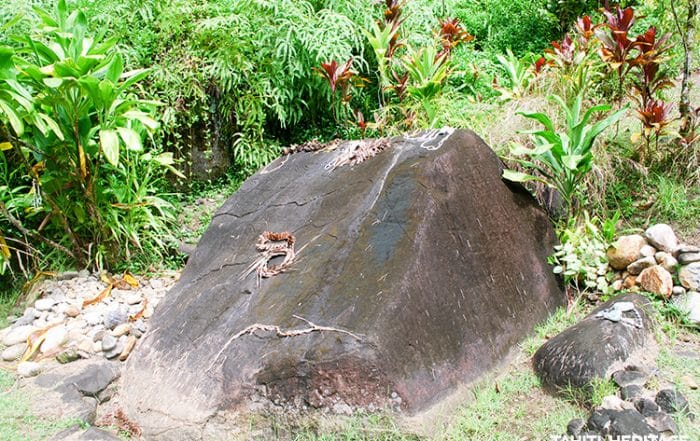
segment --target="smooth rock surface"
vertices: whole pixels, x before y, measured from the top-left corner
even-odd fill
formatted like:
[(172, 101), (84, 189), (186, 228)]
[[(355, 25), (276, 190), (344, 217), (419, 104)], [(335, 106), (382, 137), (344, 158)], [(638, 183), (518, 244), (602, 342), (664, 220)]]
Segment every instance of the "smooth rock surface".
[(696, 262), (681, 267), (679, 274), (679, 280), (682, 286), (688, 289), (696, 291), (700, 290), (700, 262)]
[[(544, 385), (556, 391), (570, 387), (584, 388), (588, 386), (594, 378), (607, 378), (618, 365), (623, 364), (636, 352), (644, 350), (647, 342), (653, 339), (650, 320), (645, 309), (648, 305), (648, 299), (636, 294), (626, 294), (609, 301), (596, 308), (580, 322), (568, 328), (548, 341), (538, 349), (533, 358), (533, 365), (536, 373)], [(624, 305), (633, 304), (633, 309), (618, 313), (617, 303)]]
[[(264, 386), (265, 398), (282, 402), (316, 403), (329, 408), (340, 400), (351, 406), (391, 405), (390, 392), (396, 392), (404, 411), (419, 413), (498, 365), (511, 349), (558, 306), (565, 304), (565, 296), (546, 262), (556, 241), (548, 218), (523, 187), (502, 181), (502, 163), (488, 146), (470, 131), (423, 133), (420, 139), (397, 138), (382, 152), (360, 164), (335, 168), (326, 166), (363, 142), (350, 142), (329, 153), (299, 153), (280, 158), (249, 179), (215, 215), (180, 278), (153, 315), (151, 328), (128, 359), (121, 402), (128, 416), (143, 428), (146, 439), (182, 439), (201, 437), (204, 430), (225, 432), (231, 428), (214, 428), (217, 414), (244, 408), (257, 388)], [(260, 256), (255, 245), (263, 231), (293, 232), (299, 257), (287, 272), (259, 281), (245, 270)], [(277, 326), (282, 330), (304, 329), (311, 326), (296, 316), (340, 331), (313, 332), (285, 339), (266, 331), (244, 331), (256, 323)]]
[(637, 282), (641, 288), (645, 291), (659, 295), (666, 298), (670, 297), (673, 287), (673, 280), (671, 274), (661, 266), (656, 265), (645, 269), (641, 272), (637, 278)]
[(679, 308), (683, 312), (688, 314), (688, 320), (692, 325), (700, 326), (700, 293), (693, 291), (685, 292), (672, 300)]
[(40, 373), (42, 368), (40, 364), (36, 362), (27, 361), (17, 364), (17, 374), (23, 377), (32, 377), (37, 375)]
[(689, 412), (689, 404), (685, 396), (676, 390), (672, 389), (663, 389), (656, 394), (655, 401), (662, 410), (668, 413), (683, 412)]
[(40, 348), (41, 353), (45, 354), (58, 351), (67, 340), (68, 336), (68, 332), (64, 326), (58, 326), (51, 328), (46, 332), (44, 340)]
[(678, 246), (678, 240), (672, 228), (666, 224), (657, 224), (650, 227), (645, 231), (644, 236), (650, 244), (659, 250), (671, 253), (675, 251)]
[(26, 343), (21, 343), (8, 347), (2, 351), (0, 357), (4, 361), (14, 361), (20, 359), (26, 350), (27, 346)]
[(657, 264), (656, 259), (652, 256), (648, 257), (644, 257), (635, 261), (629, 265), (628, 265), (627, 269), (630, 274), (635, 275), (639, 275), (644, 269), (648, 268)]
[(695, 262), (700, 262), (700, 252), (695, 252), (697, 253), (686, 253), (680, 254), (678, 258), (678, 262), (683, 265), (689, 264)]
[(37, 329), (33, 326), (29, 325), (24, 325), (11, 328), (4, 336), (3, 341), (3, 345), (8, 346), (12, 346), (26, 341), (29, 335)]
[(617, 240), (607, 251), (607, 256), (611, 267), (618, 270), (622, 270), (640, 257), (640, 252), (647, 244), (646, 240), (640, 235), (634, 235), (620, 236)]

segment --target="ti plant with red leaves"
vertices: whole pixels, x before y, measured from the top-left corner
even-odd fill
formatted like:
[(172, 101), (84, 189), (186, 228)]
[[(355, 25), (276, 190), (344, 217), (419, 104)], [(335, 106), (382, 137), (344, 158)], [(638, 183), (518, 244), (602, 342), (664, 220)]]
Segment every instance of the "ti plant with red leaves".
[(328, 63), (321, 63), (321, 68), (315, 68), (328, 83), (331, 90), (331, 103), (336, 119), (339, 111), (336, 107), (336, 92), (340, 90), (340, 102), (343, 109), (349, 106), (352, 96), (352, 87), (362, 87), (364, 80), (352, 70), (354, 60), (350, 58), (341, 66), (335, 59)]
[(457, 46), (462, 43), (471, 41), (475, 38), (465, 30), (457, 18), (451, 18), (451, 19), (440, 20), (439, 35), (440, 41), (443, 48), (439, 55), (448, 54)]
[(667, 125), (671, 122), (670, 115), (671, 105), (658, 100), (653, 99), (645, 103), (647, 104), (636, 112), (643, 125), (643, 129), (642, 134), (644, 138), (645, 142), (639, 153), (639, 159), (642, 163), (647, 159), (651, 142), (652, 134), (655, 140), (655, 146), (658, 151), (658, 145), (659, 137), (662, 133)]
[(606, 19), (602, 26), (594, 32), (601, 44), (600, 51), (600, 56), (611, 68), (617, 72), (618, 80), (618, 99), (621, 100), (623, 96), (623, 88), (626, 75), (632, 66), (630, 62), (631, 56), (631, 52), (637, 44), (634, 40), (629, 37), (629, 32), (635, 22), (634, 11), (632, 7), (622, 9), (618, 6), (615, 11), (606, 10), (602, 11)]

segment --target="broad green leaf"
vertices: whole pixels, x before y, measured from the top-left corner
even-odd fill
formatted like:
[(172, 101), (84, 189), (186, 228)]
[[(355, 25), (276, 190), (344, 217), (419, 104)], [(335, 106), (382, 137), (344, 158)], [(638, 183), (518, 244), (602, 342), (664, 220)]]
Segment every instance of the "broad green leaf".
[(24, 125), (22, 121), (15, 111), (7, 102), (0, 100), (0, 114), (4, 114), (11, 126), (16, 135), (20, 136), (24, 134)]
[(173, 167), (175, 163), (172, 152), (164, 152), (151, 159), (165, 167), (178, 177), (183, 178), (187, 178), (182, 173)]
[(508, 169), (504, 169), (503, 172), (502, 177), (507, 180), (514, 182), (524, 182), (535, 181), (546, 182), (541, 178), (524, 173)]
[(16, 69), (12, 58), (14, 54), (13, 48), (1, 46), (0, 49), (0, 80), (4, 80), (13, 79), (16, 77)]
[(105, 77), (108, 80), (116, 84), (121, 76), (123, 71), (123, 61), (121, 55), (117, 53), (112, 59), (108, 65)]
[(579, 168), (579, 164), (584, 158), (584, 156), (580, 155), (566, 155), (562, 156), (562, 164), (570, 170), (576, 170)]
[(136, 83), (140, 81), (146, 77), (151, 73), (151, 69), (136, 69), (122, 74), (123, 83), (119, 85), (120, 92), (126, 90)]
[(43, 82), (47, 87), (52, 88), (56, 88), (60, 87), (63, 83), (63, 79), (61, 78), (48, 77), (43, 79)]
[(106, 158), (109, 163), (115, 166), (119, 165), (119, 138), (117, 134), (114, 130), (104, 129), (99, 131), (99, 134), (102, 151)]
[(59, 126), (54, 119), (47, 115), (43, 113), (38, 113), (38, 117), (42, 119), (56, 136), (61, 140), (64, 140), (64, 136)]
[(124, 113), (123, 115), (125, 118), (137, 120), (150, 130), (156, 130), (158, 126), (158, 123), (146, 113), (142, 111), (138, 110), (131, 110)]
[(141, 138), (137, 132), (130, 128), (123, 127), (119, 127), (115, 130), (117, 130), (127, 149), (134, 151), (142, 151), (143, 149)]
[(516, 112), (519, 114), (527, 118), (534, 119), (544, 125), (547, 130), (551, 132), (556, 132), (553, 124), (549, 117), (546, 114), (537, 112), (536, 113)]

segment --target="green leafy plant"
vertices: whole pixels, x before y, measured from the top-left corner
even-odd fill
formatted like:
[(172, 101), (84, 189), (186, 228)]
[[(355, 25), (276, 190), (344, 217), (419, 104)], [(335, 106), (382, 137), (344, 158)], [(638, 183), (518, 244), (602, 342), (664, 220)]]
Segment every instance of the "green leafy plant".
[(515, 56), (511, 50), (507, 48), (506, 56), (500, 55), (496, 55), (497, 60), (504, 69), (507, 75), (508, 83), (507, 87), (499, 87), (497, 88), (501, 93), (504, 100), (521, 98), (529, 90), (531, 82), (535, 78), (535, 74), (530, 68), (529, 64)]
[[(65, 1), (60, 0), (53, 14), (38, 8), (34, 10), (40, 21), (36, 33), (16, 36), (17, 48), (1, 47), (0, 88), (5, 91), (0, 109), (0, 138), (12, 148), (5, 152), (7, 160), (24, 171), (23, 181), (32, 183), (31, 190), (34, 201), (31, 211), (10, 211), (16, 201), (15, 194), (0, 202), (4, 221), (26, 236), (39, 240), (70, 257), (80, 265), (103, 262), (109, 265), (122, 256), (129, 257), (129, 246), (142, 247), (143, 228), (150, 228), (162, 235), (167, 218), (163, 215), (166, 204), (153, 198), (154, 187), (123, 189), (131, 185), (144, 185), (144, 176), (158, 174), (152, 167), (173, 166), (167, 157), (144, 155), (144, 137), (157, 129), (158, 124), (151, 114), (156, 103), (140, 99), (135, 92), (139, 82), (149, 74), (147, 70), (124, 71), (123, 57), (116, 51), (116, 41), (93, 36), (88, 32), (86, 15), (81, 10), (69, 11)], [(138, 212), (148, 217), (148, 222), (131, 222)], [(155, 241), (155, 250), (162, 249), (162, 242)]]
[(517, 157), (524, 156), (528, 159), (515, 159), (526, 169), (536, 171), (537, 175), (504, 169), (503, 178), (516, 182), (539, 181), (557, 190), (566, 204), (570, 215), (577, 211), (577, 196), (582, 180), (591, 169), (593, 164), (593, 146), (596, 139), (603, 131), (622, 117), (628, 108), (624, 108), (592, 124), (591, 119), (596, 112), (608, 112), (612, 107), (608, 105), (600, 105), (594, 106), (584, 112), (582, 108), (583, 97), (580, 93), (570, 106), (557, 94), (551, 97), (559, 106), (564, 113), (566, 124), (565, 130), (558, 130), (549, 116), (543, 113), (519, 113), (525, 117), (535, 120), (545, 127), (542, 129), (523, 132), (531, 135), (535, 148), (514, 147), (510, 153)]
[(582, 221), (571, 219), (568, 224), (559, 234), (561, 244), (556, 246), (554, 254), (550, 258), (550, 263), (554, 265), (553, 272), (557, 274), (562, 274), (566, 283), (572, 283), (578, 291), (593, 290), (606, 295), (609, 291), (609, 284), (607, 279), (608, 261), (606, 252), (610, 245), (610, 225), (608, 221), (602, 222), (597, 218), (590, 218), (589, 213), (585, 212)]

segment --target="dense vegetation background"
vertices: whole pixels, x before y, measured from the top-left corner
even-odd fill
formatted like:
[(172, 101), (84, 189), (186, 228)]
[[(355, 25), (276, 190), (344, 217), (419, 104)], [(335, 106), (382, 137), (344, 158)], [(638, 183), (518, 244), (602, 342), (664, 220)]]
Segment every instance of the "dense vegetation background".
[[(498, 0), (103, 0), (5, 0), (0, 6), (0, 280), (7, 293), (40, 270), (76, 266), (102, 269), (147, 268), (156, 262), (179, 265), (177, 213), (205, 187), (200, 183), (220, 179), (229, 188), (281, 153), (282, 146), (309, 140), (393, 135), (402, 131), (446, 125), (475, 129), (512, 167), (509, 179), (527, 182), (547, 203), (560, 224), (562, 240), (603, 249), (611, 237), (610, 225), (638, 226), (652, 219), (674, 222), (688, 235), (698, 234), (700, 149), (697, 141), (698, 103), (683, 85), (697, 78), (697, 0), (627, 1), (618, 6), (608, 1)], [(600, 263), (597, 256), (581, 255), (584, 267), (568, 274), (576, 280)], [(545, 126), (531, 137), (519, 131)], [(542, 188), (556, 188), (556, 198)]]

